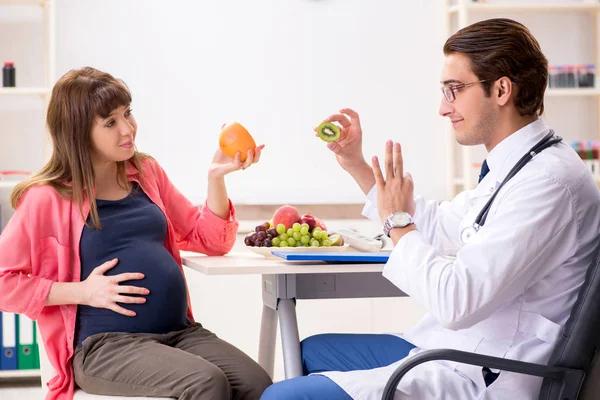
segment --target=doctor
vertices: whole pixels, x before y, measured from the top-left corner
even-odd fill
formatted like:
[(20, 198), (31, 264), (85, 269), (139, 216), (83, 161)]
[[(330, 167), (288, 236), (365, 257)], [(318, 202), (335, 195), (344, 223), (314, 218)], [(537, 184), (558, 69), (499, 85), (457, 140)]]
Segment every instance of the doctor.
[[(441, 81), (443, 94), (439, 114), (452, 122), (458, 143), (466, 146), (484, 144), (488, 152), (477, 187), (439, 205), (413, 196), (413, 179), (403, 171), (401, 144), (387, 141), (382, 165), (375, 156), (370, 167), (362, 156), (362, 132), (358, 113), (346, 108), (326, 119), (342, 125), (341, 139), (329, 145), (341, 167), (351, 174), (367, 196), (365, 216), (382, 222), (395, 247), (382, 274), (427, 309), (429, 314), (401, 337), (389, 335), (317, 335), (304, 340), (302, 346), (304, 367), (309, 375), (277, 383), (264, 392), (262, 399), (380, 399), (386, 382), (402, 360), (425, 349), (449, 348), (538, 363), (546, 363), (575, 301), (588, 266), (592, 263), (600, 237), (600, 194), (589, 171), (570, 147), (560, 142), (541, 119), (548, 64), (537, 41), (523, 25), (507, 19), (492, 19), (470, 25), (451, 36), (444, 45), (445, 62)], [(395, 399), (537, 399), (542, 379), (448, 361), (421, 363), (401, 380)], [(537, 144), (533, 159), (523, 159), (516, 173), (510, 171)], [(456, 254), (456, 260), (448, 260), (446, 254)], [(579, 132), (567, 132), (573, 138)]]

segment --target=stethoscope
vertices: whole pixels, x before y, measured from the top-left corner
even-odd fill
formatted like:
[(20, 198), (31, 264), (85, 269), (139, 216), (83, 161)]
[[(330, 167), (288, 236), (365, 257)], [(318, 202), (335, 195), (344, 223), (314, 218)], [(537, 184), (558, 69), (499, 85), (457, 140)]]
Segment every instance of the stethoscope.
[(554, 130), (550, 130), (549, 133), (536, 144), (517, 162), (504, 179), (484, 206), (471, 226), (465, 228), (461, 231), (460, 240), (463, 244), (467, 244), (471, 239), (485, 223), (488, 213), (495, 198), (501, 188), (513, 177), (536, 155), (545, 149), (553, 145), (562, 141), (562, 138), (558, 136), (554, 136)]

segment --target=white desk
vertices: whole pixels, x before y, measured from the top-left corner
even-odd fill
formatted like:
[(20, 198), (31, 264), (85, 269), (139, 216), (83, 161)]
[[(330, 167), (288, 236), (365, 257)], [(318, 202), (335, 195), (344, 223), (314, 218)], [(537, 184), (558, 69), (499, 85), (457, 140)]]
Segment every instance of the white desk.
[(258, 274), (262, 275), (262, 292), (263, 304), (259, 348), (259, 364), (273, 377), (274, 368), (275, 346), (277, 324), (279, 318), (286, 379), (303, 375), (298, 327), (295, 306), (296, 300), (303, 299), (356, 298), (407, 296), (382, 276), (383, 264), (333, 264), (322, 262), (292, 262), (267, 259), (247, 251), (220, 257), (209, 257), (196, 253), (182, 252), (183, 265), (207, 275), (231, 275)]

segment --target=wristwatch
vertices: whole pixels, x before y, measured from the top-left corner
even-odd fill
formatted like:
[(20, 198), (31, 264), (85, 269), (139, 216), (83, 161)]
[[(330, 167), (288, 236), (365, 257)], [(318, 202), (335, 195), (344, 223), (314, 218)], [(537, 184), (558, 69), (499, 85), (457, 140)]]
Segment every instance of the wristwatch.
[(406, 212), (398, 211), (389, 215), (386, 220), (383, 227), (383, 231), (386, 236), (390, 237), (389, 233), (391, 229), (398, 228), (402, 228), (407, 226), (413, 223), (411, 215)]

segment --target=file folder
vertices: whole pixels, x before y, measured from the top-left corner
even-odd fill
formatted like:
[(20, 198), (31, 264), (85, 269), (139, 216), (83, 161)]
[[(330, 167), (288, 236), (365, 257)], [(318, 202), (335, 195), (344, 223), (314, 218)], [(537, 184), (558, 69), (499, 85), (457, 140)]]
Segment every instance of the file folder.
[(343, 263), (386, 263), (389, 258), (390, 252), (296, 252), (274, 251), (271, 254), (289, 261), (321, 261)]
[(3, 370), (17, 370), (16, 337), (16, 315), (13, 313), (2, 312), (2, 341), (0, 358), (1, 360), (1, 366)]
[(28, 369), (35, 369), (34, 333), (34, 322), (24, 315), (20, 314), (18, 315), (17, 330), (18, 334), (17, 351), (17, 364), (19, 370)]
[(4, 351), (2, 351), (3, 347), (3, 334), (2, 336), (3, 328), (3, 318), (2, 316), (3, 314), (0, 310), (0, 371), (4, 369), (2, 366), (2, 363), (3, 357), (1, 353)]
[(38, 336), (37, 321), (34, 321), (34, 328), (33, 326), (34, 332), (34, 368), (36, 369), (40, 369), (40, 358), (38, 342)]

